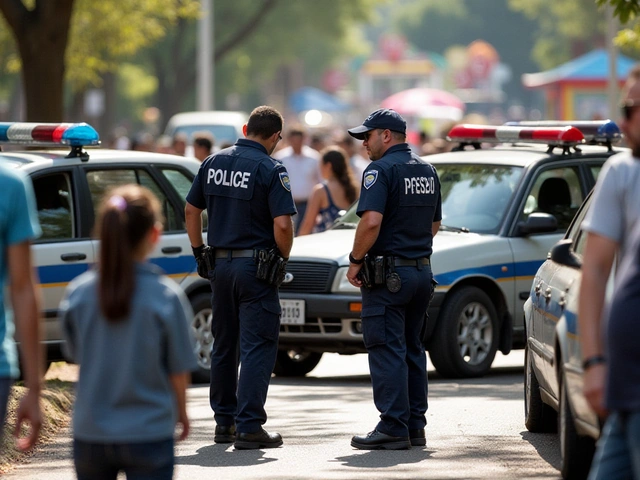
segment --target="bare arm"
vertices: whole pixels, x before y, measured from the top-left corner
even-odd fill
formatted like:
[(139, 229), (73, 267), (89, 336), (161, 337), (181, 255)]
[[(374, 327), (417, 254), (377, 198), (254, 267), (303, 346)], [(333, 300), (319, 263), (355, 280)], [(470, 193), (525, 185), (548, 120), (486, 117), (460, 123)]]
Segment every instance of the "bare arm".
[(202, 232), (202, 214), (203, 210), (198, 208), (186, 201), (185, 212), (185, 221), (187, 233), (192, 247), (198, 247), (203, 245)]
[(298, 236), (306, 235), (312, 233), (316, 218), (320, 211), (323, 197), (325, 197), (324, 188), (320, 185), (316, 185), (309, 199), (303, 220), (302, 221), (298, 230)]
[[(583, 359), (603, 354), (601, 318), (605, 301), (605, 291), (607, 282), (618, 246), (617, 242), (602, 236), (592, 233), (588, 233), (584, 251), (578, 310), (578, 326)], [(584, 393), (587, 400), (594, 410), (601, 416), (605, 416), (604, 399), (605, 365), (600, 364), (591, 366), (584, 373)]]
[[(381, 213), (373, 211), (365, 211), (362, 216), (357, 228), (352, 251), (353, 257), (359, 260), (363, 258), (373, 245), (378, 237), (380, 230), (383, 217)], [(347, 274), (347, 278), (352, 285), (359, 287), (362, 285), (361, 281), (356, 277), (362, 266), (363, 265), (350, 264)]]
[(42, 422), (39, 399), (41, 390), (43, 356), (40, 341), (40, 302), (39, 293), (36, 288), (37, 283), (31, 261), (30, 242), (26, 241), (8, 247), (7, 256), (11, 304), (13, 308), (17, 333), (17, 339), (20, 343), (23, 373), (28, 392), (22, 399), (18, 408), (15, 434), (17, 438), (24, 421), (29, 421), (31, 428), (29, 436), (18, 440), (18, 448), (25, 450), (31, 448), (35, 443), (38, 437)]
[(277, 246), (280, 252), (284, 258), (289, 258), (289, 257), (293, 242), (293, 223), (291, 215), (282, 215), (274, 218), (274, 235)]
[(175, 396), (178, 410), (178, 423), (181, 424), (182, 430), (179, 437), (179, 440), (185, 440), (188, 436), (190, 427), (189, 420), (186, 409), (186, 388), (189, 383), (189, 373), (187, 372), (176, 374), (171, 374), (169, 377)]

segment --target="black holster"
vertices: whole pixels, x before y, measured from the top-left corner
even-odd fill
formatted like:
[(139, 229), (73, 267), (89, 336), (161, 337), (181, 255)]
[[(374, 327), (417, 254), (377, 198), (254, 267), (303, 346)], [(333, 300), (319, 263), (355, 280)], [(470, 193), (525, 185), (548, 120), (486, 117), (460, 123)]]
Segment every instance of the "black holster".
[(278, 249), (275, 247), (268, 250), (256, 250), (254, 253), (254, 260), (257, 265), (256, 279), (257, 278), (271, 285), (280, 286), (285, 279), (287, 261), (283, 258)]

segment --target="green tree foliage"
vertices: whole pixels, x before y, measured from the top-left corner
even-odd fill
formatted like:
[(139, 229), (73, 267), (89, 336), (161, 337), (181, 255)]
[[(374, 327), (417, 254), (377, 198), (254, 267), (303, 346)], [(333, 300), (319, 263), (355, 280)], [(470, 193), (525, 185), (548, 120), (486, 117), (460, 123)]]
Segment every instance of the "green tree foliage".
[(523, 13), (538, 25), (532, 52), (533, 57), (542, 69), (549, 69), (569, 60), (574, 57), (604, 45), (604, 37), (606, 29), (605, 16), (593, 0), (508, 0), (510, 7), (515, 10)]
[(640, 13), (640, 3), (636, 0), (596, 0), (596, 3), (601, 6), (609, 5), (613, 6), (614, 11), (613, 13), (626, 28), (620, 30), (616, 38), (616, 42), (620, 47), (636, 50), (640, 50), (640, 23), (638, 20)]
[[(304, 83), (320, 86), (322, 72), (342, 55), (362, 52), (363, 44), (353, 41), (353, 25), (370, 20), (379, 0), (261, 0), (215, 0), (214, 15), (216, 83), (216, 107), (226, 108), (224, 98), (233, 93), (240, 98), (240, 108), (249, 109), (261, 96), (264, 85), (272, 82), (284, 67), (297, 68), (304, 76)], [(156, 102), (164, 114), (165, 120), (177, 111), (193, 109), (195, 105), (193, 87), (196, 76), (196, 21), (184, 21), (161, 42), (139, 58), (147, 58), (160, 82)]]
[(198, 0), (102, 0), (98, 2), (90, 0), (0, 0), (0, 10), (13, 35), (14, 45), (9, 42), (6, 33), (0, 35), (0, 68), (12, 72), (21, 67), (27, 107), (27, 119), (35, 121), (60, 121), (63, 117), (63, 89), (65, 78), (76, 91), (91, 85), (99, 85), (101, 74), (116, 69), (117, 63), (159, 39), (182, 17), (196, 17), (199, 7)]

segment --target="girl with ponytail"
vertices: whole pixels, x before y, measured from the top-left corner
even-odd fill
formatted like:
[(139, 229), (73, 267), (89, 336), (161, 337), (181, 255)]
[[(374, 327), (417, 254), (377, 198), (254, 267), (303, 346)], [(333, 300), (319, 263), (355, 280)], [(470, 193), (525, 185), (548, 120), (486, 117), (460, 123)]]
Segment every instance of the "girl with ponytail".
[(116, 480), (119, 471), (124, 471), (128, 478), (172, 479), (174, 464), (174, 432), (176, 423), (181, 425), (179, 440), (186, 438), (189, 432), (189, 420), (186, 413), (186, 389), (190, 372), (196, 368), (188, 325), (192, 315), (191, 307), (180, 288), (146, 260), (157, 244), (162, 230), (161, 208), (158, 200), (150, 191), (137, 185), (125, 185), (108, 192), (101, 204), (96, 222), (96, 232), (101, 245), (97, 267), (81, 275), (70, 283), (60, 307), (60, 316), (66, 342), (64, 351), (70, 360), (80, 365), (80, 370), (73, 416), (74, 462), (78, 479), (100, 478)]
[(310, 196), (305, 214), (298, 232), (299, 236), (323, 231), (331, 226), (341, 210), (346, 210), (359, 196), (358, 186), (353, 175), (346, 152), (338, 146), (331, 146), (321, 151), (321, 157), (320, 168), (324, 181), (314, 187)]

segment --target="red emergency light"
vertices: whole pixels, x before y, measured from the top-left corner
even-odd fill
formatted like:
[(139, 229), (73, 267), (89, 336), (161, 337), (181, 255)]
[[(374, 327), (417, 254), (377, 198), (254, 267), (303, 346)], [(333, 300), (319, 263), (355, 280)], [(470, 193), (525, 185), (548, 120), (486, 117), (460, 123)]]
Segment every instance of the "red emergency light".
[(453, 127), (447, 136), (447, 140), (471, 145), (483, 143), (515, 143), (519, 142), (530, 143), (540, 143), (552, 146), (570, 147), (584, 142), (584, 136), (580, 130), (572, 126), (546, 127), (489, 126), (469, 124), (461, 124)]

